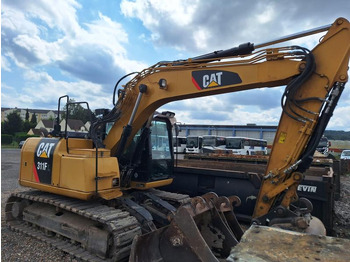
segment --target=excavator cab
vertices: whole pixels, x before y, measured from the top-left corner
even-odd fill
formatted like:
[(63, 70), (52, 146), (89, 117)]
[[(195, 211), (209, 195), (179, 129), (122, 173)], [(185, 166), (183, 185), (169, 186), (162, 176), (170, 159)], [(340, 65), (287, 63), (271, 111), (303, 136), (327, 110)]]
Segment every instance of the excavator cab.
[[(172, 182), (174, 159), (172, 144), (172, 127), (168, 117), (161, 115), (156, 115), (152, 120), (150, 125), (146, 123), (144, 127), (139, 130), (133, 138), (129, 145), (121, 156), (120, 161), (122, 168), (122, 185), (140, 189), (147, 189), (151, 184), (153, 188), (157, 183)], [(133, 174), (127, 174), (131, 172)]]

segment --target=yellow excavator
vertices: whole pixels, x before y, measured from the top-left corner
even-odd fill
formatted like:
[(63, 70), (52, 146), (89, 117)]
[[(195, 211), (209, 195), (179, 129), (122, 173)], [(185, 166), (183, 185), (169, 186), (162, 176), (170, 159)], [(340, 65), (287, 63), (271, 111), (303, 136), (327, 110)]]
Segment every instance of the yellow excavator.
[[(201, 261), (217, 261), (228, 258), (235, 262), (240, 257), (230, 254), (232, 248), (240, 242), (250, 242), (245, 236), (233, 212), (233, 207), (241, 202), (238, 197), (220, 197), (213, 193), (191, 198), (186, 195), (156, 189), (172, 183), (173, 159), (171, 125), (167, 115), (153, 113), (161, 106), (173, 101), (266, 87), (286, 86), (281, 99), (282, 113), (267, 167), (256, 203), (252, 223), (259, 231), (268, 226), (280, 227), (279, 235), (285, 234), (282, 229), (293, 229), (297, 231), (322, 235), (325, 231), (321, 221), (310, 215), (312, 204), (306, 199), (298, 199), (296, 191), (298, 185), (303, 179), (303, 173), (310, 165), (312, 157), (348, 79), (347, 73), (350, 53), (350, 24), (345, 18), (339, 18), (332, 24), (257, 45), (250, 43), (184, 60), (160, 62), (138, 73), (116, 93), (118, 82), (113, 93), (113, 108), (92, 117), (89, 134), (69, 132), (60, 128), (59, 115), (54, 129), (49, 137), (27, 139), (21, 151), (20, 175), (19, 184), (33, 189), (11, 194), (5, 206), (8, 227), (48, 242), (54, 246), (85, 261)], [(327, 32), (311, 51), (301, 46), (272, 47), (271, 45), (323, 31)], [(67, 99), (66, 124), (68, 119), (69, 96), (61, 96), (58, 103), (58, 111), (62, 99)], [(265, 240), (258, 239), (254, 246), (259, 247)], [(279, 247), (279, 239), (274, 239), (271, 245)]]

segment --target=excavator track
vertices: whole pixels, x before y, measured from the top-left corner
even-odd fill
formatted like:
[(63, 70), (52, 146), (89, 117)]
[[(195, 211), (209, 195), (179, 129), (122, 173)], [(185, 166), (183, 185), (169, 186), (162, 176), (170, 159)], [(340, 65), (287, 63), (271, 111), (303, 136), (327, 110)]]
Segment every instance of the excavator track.
[(137, 220), (127, 212), (116, 208), (107, 206), (98, 201), (88, 202), (39, 191), (27, 191), (11, 194), (5, 206), (6, 222), (10, 229), (26, 234), (46, 242), (54, 247), (72, 255), (83, 261), (123, 261), (128, 259), (132, 242), (136, 235), (141, 235), (141, 229)]
[[(243, 232), (234, 216), (231, 200), (236, 198), (219, 197), (214, 193), (208, 193), (200, 197), (190, 198), (186, 195), (152, 189), (121, 197), (120, 204), (112, 200), (106, 204), (96, 200), (83, 201), (40, 191), (28, 191), (11, 194), (5, 207), (6, 222), (12, 230), (21, 232), (46, 242), (59, 249), (83, 261), (126, 261), (130, 257), (131, 261), (138, 261), (142, 256), (142, 261), (173, 261), (163, 257), (164, 253), (173, 258), (179, 256), (185, 260), (191, 259), (207, 261), (217, 261), (228, 256), (230, 248), (238, 242)], [(181, 257), (178, 248), (178, 240), (182, 247)], [(141, 220), (152, 219), (145, 224)], [(143, 232), (147, 224), (149, 231)], [(124, 211), (128, 206), (130, 212)], [(133, 200), (127, 201), (131, 196)], [(153, 214), (155, 219), (153, 224)], [(129, 202), (134, 200), (138, 202)]]
[(148, 191), (166, 201), (169, 201), (175, 204), (179, 205), (184, 204), (190, 201), (191, 201), (191, 199), (189, 195), (184, 194), (174, 193), (153, 188)]

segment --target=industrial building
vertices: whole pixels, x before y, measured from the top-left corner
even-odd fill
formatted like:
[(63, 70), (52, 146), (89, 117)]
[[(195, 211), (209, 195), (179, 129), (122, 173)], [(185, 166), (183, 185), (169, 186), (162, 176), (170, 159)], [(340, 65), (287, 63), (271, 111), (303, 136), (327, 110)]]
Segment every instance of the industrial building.
[(263, 139), (267, 140), (268, 144), (272, 144), (274, 139), (277, 128), (277, 126), (269, 126), (252, 124), (242, 125), (209, 125), (187, 124), (176, 124), (176, 128), (179, 132), (178, 131), (178, 136), (190, 136), (188, 135), (194, 136), (213, 135), (229, 137), (230, 136), (247, 137), (252, 138)]

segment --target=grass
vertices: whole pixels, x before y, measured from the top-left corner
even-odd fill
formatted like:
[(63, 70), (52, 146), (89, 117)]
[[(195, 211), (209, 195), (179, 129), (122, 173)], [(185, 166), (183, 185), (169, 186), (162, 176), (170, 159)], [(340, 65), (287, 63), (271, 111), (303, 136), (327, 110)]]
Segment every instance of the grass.
[(18, 148), (18, 143), (17, 142), (13, 142), (10, 144), (1, 144), (1, 148)]

